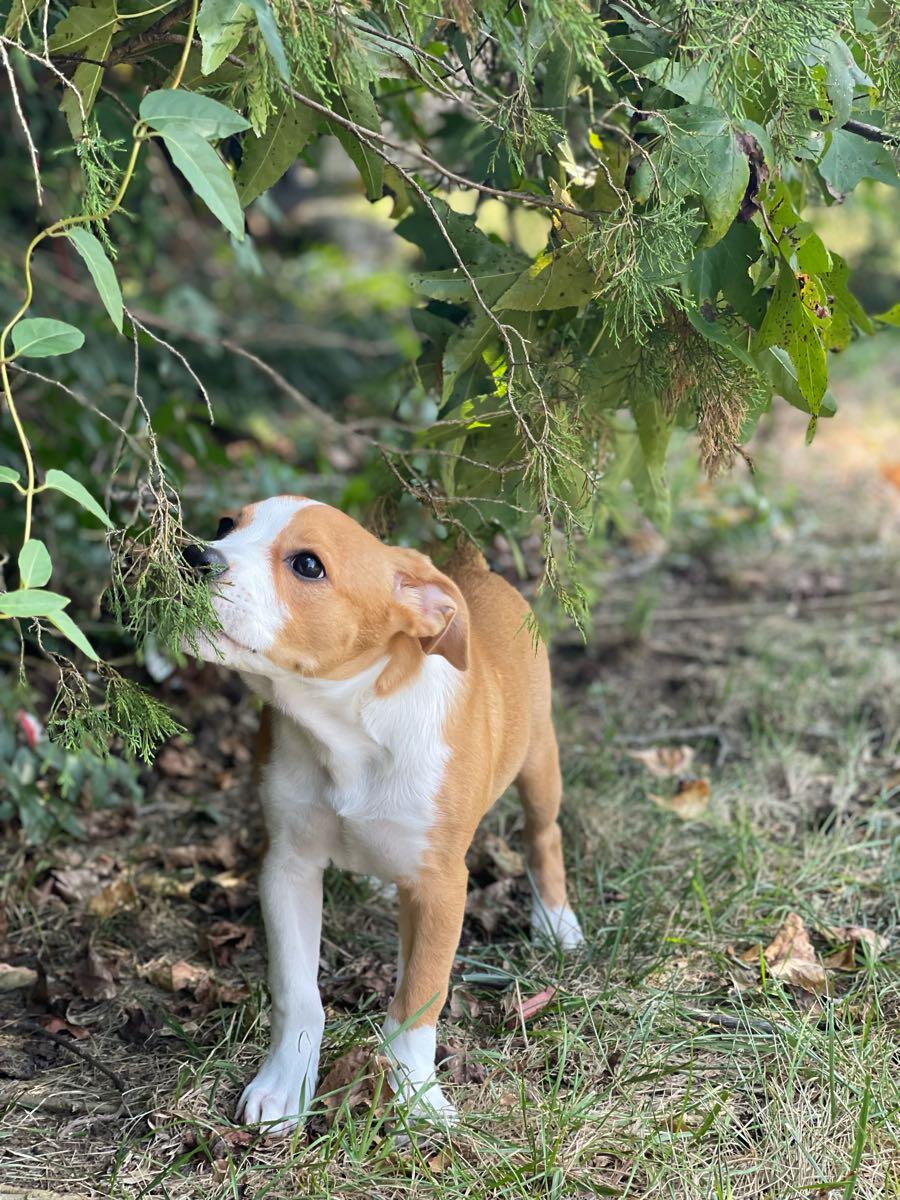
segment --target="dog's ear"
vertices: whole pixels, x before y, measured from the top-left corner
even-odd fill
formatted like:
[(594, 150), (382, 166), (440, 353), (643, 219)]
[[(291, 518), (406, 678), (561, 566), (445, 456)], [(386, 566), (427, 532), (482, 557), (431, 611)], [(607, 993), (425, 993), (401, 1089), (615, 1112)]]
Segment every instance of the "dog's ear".
[(442, 655), (458, 670), (465, 671), (468, 666), (469, 636), (469, 621), (466, 603), (457, 585), (447, 576), (440, 572), (426, 556), (413, 551), (403, 551), (395, 577), (394, 593), (401, 620), (402, 631), (417, 639), (425, 653)]

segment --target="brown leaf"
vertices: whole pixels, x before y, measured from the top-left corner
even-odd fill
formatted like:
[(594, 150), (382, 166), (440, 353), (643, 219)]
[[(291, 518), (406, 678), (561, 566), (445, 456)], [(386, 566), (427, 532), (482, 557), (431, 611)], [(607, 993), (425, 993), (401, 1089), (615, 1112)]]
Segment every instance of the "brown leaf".
[(236, 867), (241, 857), (238, 840), (235, 835), (225, 832), (217, 834), (210, 842), (195, 843), (169, 848), (164, 853), (164, 860), (167, 865), (178, 868), (197, 866), (203, 864), (217, 866), (230, 871)]
[(215, 922), (206, 929), (198, 931), (201, 947), (211, 953), (218, 967), (230, 964), (233, 953), (247, 949), (255, 940), (255, 928), (223, 920)]
[(525, 871), (524, 857), (517, 851), (510, 847), (506, 840), (494, 833), (486, 832), (481, 840), (481, 848), (484, 855), (489, 861), (498, 878), (523, 875)]
[(857, 961), (857, 949), (863, 961), (867, 953), (873, 959), (879, 957), (888, 947), (889, 939), (885, 936), (867, 928), (853, 925), (829, 928), (823, 931), (826, 938), (841, 948), (824, 958), (824, 966), (833, 969), (852, 971), (862, 964)]
[(826, 979), (822, 965), (818, 961), (803, 920), (798, 914), (791, 912), (787, 916), (772, 941), (763, 952), (769, 973), (807, 992), (818, 993), (825, 989)]
[(711, 790), (709, 782), (703, 778), (693, 780), (681, 780), (675, 793), (672, 797), (649, 793), (649, 797), (657, 806), (672, 812), (683, 820), (690, 820), (701, 816), (706, 810), (710, 801)]
[(513, 1029), (520, 1027), (522, 1022), (531, 1020), (548, 1006), (557, 994), (557, 986), (551, 985), (539, 992), (524, 998), (515, 993), (511, 993), (507, 998), (506, 1003), (509, 1015), (505, 1023), (507, 1028)]
[(436, 1046), (436, 1065), (448, 1078), (453, 1084), (483, 1083), (486, 1076), (483, 1066), (472, 1059), (466, 1046), (452, 1041)]
[(195, 747), (187, 745), (174, 738), (160, 751), (155, 760), (155, 768), (162, 774), (175, 778), (196, 778), (201, 774), (204, 763), (203, 757)]
[(178, 992), (184, 990), (194, 990), (209, 974), (207, 969), (183, 960), (171, 961), (161, 956), (138, 967), (138, 974), (162, 989), (171, 992)]
[(476, 1018), (479, 1014), (481, 1007), (480, 1001), (462, 985), (455, 985), (451, 988), (449, 1007), (451, 1016), (456, 1020)]
[(136, 1005), (128, 1009), (125, 1024), (118, 1029), (119, 1036), (125, 1041), (134, 1045), (143, 1046), (153, 1038), (159, 1029), (159, 1024), (155, 1017), (150, 1014), (140, 1005)]
[(80, 902), (96, 891), (99, 881), (98, 874), (94, 866), (77, 866), (73, 867), (54, 869), (51, 874), (54, 890), (68, 902)]
[(92, 915), (102, 919), (107, 919), (118, 913), (135, 907), (138, 903), (138, 896), (134, 885), (126, 877), (121, 876), (90, 897), (86, 903), (87, 911)]
[(207, 975), (199, 980), (194, 990), (196, 1003), (190, 1006), (190, 1012), (193, 1017), (203, 1016), (224, 1005), (234, 1005), (242, 1003), (249, 997), (249, 988), (245, 983), (226, 984), (217, 980), (211, 975)]
[(367, 1047), (357, 1046), (337, 1059), (325, 1076), (317, 1091), (317, 1096), (321, 1098), (327, 1111), (329, 1124), (333, 1123), (338, 1109), (346, 1102), (351, 1112), (363, 1109), (370, 1109), (377, 1100), (376, 1115), (380, 1114), (393, 1095), (388, 1074), (390, 1067), (389, 1060), (383, 1055), (373, 1054)]
[(667, 778), (686, 774), (693, 762), (695, 750), (688, 744), (676, 747), (664, 746), (628, 751), (629, 757), (641, 762), (652, 775), (659, 778)]
[(30, 967), (24, 966), (16, 966), (6, 963), (0, 963), (0, 993), (33, 986), (38, 981), (38, 973)]
[(485, 931), (490, 934), (495, 930), (501, 918), (509, 908), (509, 903), (515, 887), (515, 879), (508, 877), (490, 884), (486, 887), (473, 889), (468, 895), (466, 905), (466, 912), (477, 920)]
[(73, 982), (76, 989), (84, 998), (92, 1000), (106, 1000), (114, 998), (117, 991), (112, 970), (99, 955), (93, 946), (89, 945), (83, 958), (73, 973)]
[(78, 1040), (83, 1040), (90, 1037), (90, 1031), (85, 1027), (73, 1024), (61, 1017), (48, 1014), (38, 1017), (39, 1024), (49, 1033), (56, 1034), (66, 1033)]

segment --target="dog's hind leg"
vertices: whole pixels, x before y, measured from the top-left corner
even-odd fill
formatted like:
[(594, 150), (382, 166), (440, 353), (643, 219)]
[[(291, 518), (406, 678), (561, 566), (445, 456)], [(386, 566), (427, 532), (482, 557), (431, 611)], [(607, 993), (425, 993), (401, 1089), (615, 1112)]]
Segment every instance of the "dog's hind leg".
[(557, 820), (562, 792), (562, 784), (556, 738), (552, 722), (548, 719), (538, 727), (533, 737), (528, 755), (516, 781), (525, 814), (525, 836), (527, 860), (533, 883), (534, 895), (531, 924), (533, 938), (555, 939), (565, 949), (571, 949), (583, 943), (583, 937), (579, 922), (567, 902), (565, 866), (563, 860), (561, 831)]

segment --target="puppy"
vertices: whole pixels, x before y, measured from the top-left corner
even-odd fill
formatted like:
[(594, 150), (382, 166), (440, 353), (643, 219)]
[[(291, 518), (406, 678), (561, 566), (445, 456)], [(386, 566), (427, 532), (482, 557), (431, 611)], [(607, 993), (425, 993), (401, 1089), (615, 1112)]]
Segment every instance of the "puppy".
[(239, 1100), (237, 1117), (282, 1133), (304, 1118), (315, 1093), (324, 1014), (318, 988), (323, 872), (328, 863), (396, 884), (399, 904), (399, 981), (384, 1024), (385, 1049), (393, 1064), (392, 1083), (416, 1113), (448, 1123), (456, 1113), (434, 1078), (436, 1029), (461, 931), (467, 890), (466, 853), (481, 817), (514, 781), (524, 806), (528, 865), (535, 885), (532, 932), (571, 949), (582, 942), (581, 929), (567, 901), (558, 812), (562, 792), (546, 650), (527, 627), (528, 605), (474, 550), (463, 550), (443, 574), (423, 553), (385, 545), (340, 510), (310, 499), (279, 495), (222, 519), (215, 542), (187, 550), (188, 563), (212, 576), (213, 602), (223, 630), (201, 648), (202, 657), (236, 669), (266, 703), (261, 791), (269, 842), (259, 885), (267, 938), (272, 1005), (270, 1054)]

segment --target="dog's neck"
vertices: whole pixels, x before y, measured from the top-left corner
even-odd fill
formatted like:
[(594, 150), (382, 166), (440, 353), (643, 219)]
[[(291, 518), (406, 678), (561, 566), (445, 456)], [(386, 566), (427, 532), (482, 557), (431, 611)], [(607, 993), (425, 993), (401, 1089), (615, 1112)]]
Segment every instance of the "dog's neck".
[(305, 734), (332, 783), (338, 788), (351, 787), (365, 770), (390, 767), (394, 761), (408, 757), (411, 749), (422, 739), (440, 739), (448, 704), (460, 675), (444, 658), (434, 656), (424, 659), (421, 669), (406, 684), (387, 695), (379, 695), (376, 686), (390, 660), (386, 656), (347, 680), (324, 680), (294, 676), (272, 679), (244, 674), (245, 683)]

